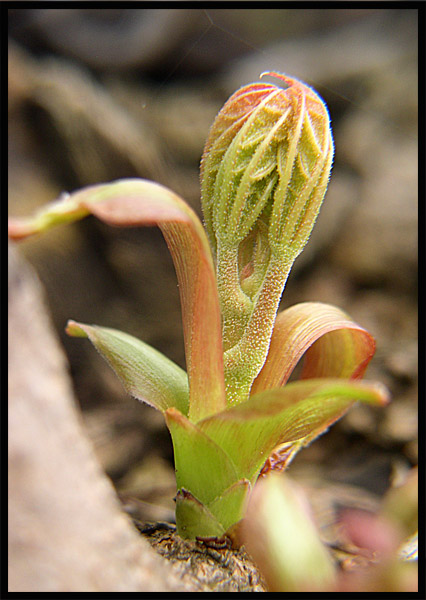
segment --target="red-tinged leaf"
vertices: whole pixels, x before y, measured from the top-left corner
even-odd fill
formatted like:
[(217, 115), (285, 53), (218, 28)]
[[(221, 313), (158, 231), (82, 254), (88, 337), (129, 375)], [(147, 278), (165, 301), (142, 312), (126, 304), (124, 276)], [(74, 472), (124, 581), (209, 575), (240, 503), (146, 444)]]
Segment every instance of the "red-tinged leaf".
[(226, 453), (196, 425), (192, 423), (176, 409), (170, 407), (165, 413), (166, 423), (172, 437), (174, 452), (177, 488), (187, 490), (201, 502), (207, 505), (221, 495), (228, 488), (239, 479), (236, 475), (236, 470)]
[(83, 218), (90, 214), (89, 210), (78, 202), (73, 199), (69, 194), (63, 194), (59, 199), (44, 206), (33, 215), (29, 217), (9, 217), (8, 222), (8, 237), (13, 240), (19, 241), (33, 235), (38, 234), (58, 225), (73, 222)]
[(317, 302), (308, 302), (295, 305), (279, 313), (276, 319), (269, 350), (264, 366), (253, 383), (251, 394), (281, 386), (286, 383), (299, 360), (305, 355), (301, 379), (325, 377), (339, 377), (347, 379), (357, 379), (362, 377), (375, 351), (375, 341), (369, 333), (350, 319), (343, 311), (331, 305)]
[(138, 179), (129, 179), (106, 184), (91, 186), (71, 194), (43, 209), (32, 219), (14, 219), (9, 224), (9, 234), (12, 238), (19, 239), (59, 224), (79, 219), (91, 213), (111, 225), (124, 226), (158, 225), (162, 231), (173, 258), (178, 278), (182, 307), (187, 367), (190, 386), (190, 400), (189, 417), (195, 421), (225, 408), (225, 397), (220, 312), (213, 261), (207, 238), (201, 223), (195, 213), (181, 198), (165, 187), (149, 181)]
[(181, 368), (155, 349), (130, 335), (113, 329), (87, 325), (69, 321), (67, 327), (67, 333), (72, 336), (79, 337), (88, 337), (95, 347), (110, 365), (122, 382), (126, 390), (129, 394), (163, 412), (170, 407), (175, 407), (183, 413), (187, 415), (189, 403), (188, 379), (186, 374)]
[(351, 382), (340, 379), (312, 379), (288, 384), (284, 387), (266, 391), (252, 396), (246, 401), (221, 413), (208, 418), (198, 423), (198, 427), (224, 450), (237, 468), (239, 478), (246, 478), (253, 483), (266, 460), (277, 446), (293, 442), (300, 447), (310, 442), (341, 417), (356, 400), (375, 405), (385, 405), (388, 401), (387, 392), (381, 385), (362, 382)]

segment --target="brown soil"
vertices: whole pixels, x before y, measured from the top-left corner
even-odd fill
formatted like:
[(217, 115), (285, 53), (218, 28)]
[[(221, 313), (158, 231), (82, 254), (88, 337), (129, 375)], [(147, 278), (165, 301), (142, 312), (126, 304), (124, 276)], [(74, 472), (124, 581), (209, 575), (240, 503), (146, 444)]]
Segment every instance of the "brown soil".
[(200, 540), (194, 541), (182, 539), (177, 533), (175, 526), (167, 523), (159, 523), (148, 525), (135, 522), (136, 526), (157, 552), (172, 563), (179, 576), (197, 590), (201, 591), (230, 592), (267, 592), (266, 586), (258, 570), (244, 549), (232, 549), (223, 544), (208, 543)]

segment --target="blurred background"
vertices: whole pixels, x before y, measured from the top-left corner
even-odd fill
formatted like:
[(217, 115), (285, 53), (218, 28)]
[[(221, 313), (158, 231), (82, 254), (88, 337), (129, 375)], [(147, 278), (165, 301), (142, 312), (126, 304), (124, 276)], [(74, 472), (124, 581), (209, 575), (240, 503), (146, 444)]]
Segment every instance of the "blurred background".
[[(377, 338), (377, 352), (366, 377), (386, 383), (394, 399), (386, 410), (356, 407), (326, 435), (298, 455), (290, 469), (329, 513), (345, 505), (372, 508), (390, 485), (401, 480), (417, 460), (417, 11), (413, 9), (102, 9), (13, 9), (9, 13), (9, 213), (24, 216), (63, 193), (87, 185), (129, 176), (157, 180), (182, 195), (201, 216), (199, 201), (199, 162), (210, 125), (224, 102), (238, 87), (257, 80), (264, 70), (278, 70), (312, 85), (328, 103), (336, 147), (334, 170), (324, 205), (307, 249), (297, 260), (283, 296), (282, 307), (302, 301), (325, 301), (341, 307)], [(53, 321), (66, 351), (85, 426), (100, 461), (117, 488), (127, 510), (142, 520), (173, 520), (175, 487), (170, 439), (160, 414), (126, 395), (110, 369), (86, 341), (67, 338), (63, 330), (68, 318), (121, 329), (146, 341), (184, 367), (184, 357), (179, 299), (173, 264), (158, 229), (112, 229), (91, 218), (20, 244), (19, 249), (36, 269), (44, 285)]]

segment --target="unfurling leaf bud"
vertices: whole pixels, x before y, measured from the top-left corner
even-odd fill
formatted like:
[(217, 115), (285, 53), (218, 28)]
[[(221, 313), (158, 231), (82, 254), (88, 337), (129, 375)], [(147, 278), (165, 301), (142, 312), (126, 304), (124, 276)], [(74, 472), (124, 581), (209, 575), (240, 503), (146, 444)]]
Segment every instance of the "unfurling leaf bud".
[(297, 80), (280, 74), (270, 72), (264, 74), (276, 77), (287, 85), (286, 90), (273, 84), (255, 83), (244, 87), (232, 95), (217, 116), (206, 143), (201, 166), (202, 190), (202, 205), (206, 227), (213, 249), (239, 247), (259, 220), (267, 227), (269, 247), (273, 257), (293, 262), (307, 242), (322, 202), (328, 182), (333, 158), (333, 143), (328, 112), (324, 103), (312, 89)]
[(224, 353), (224, 368), (227, 402), (233, 404), (247, 398), (252, 384), (266, 358), (276, 313), (285, 283), (294, 261), (306, 245), (324, 197), (330, 174), (333, 157), (333, 143), (328, 112), (324, 103), (312, 89), (297, 80), (275, 73), (267, 72), (285, 84), (283, 88), (269, 83), (253, 83), (234, 93), (218, 114), (208, 136), (201, 164), (202, 205), (206, 229), (216, 260), (216, 273), (222, 316), (222, 334)]

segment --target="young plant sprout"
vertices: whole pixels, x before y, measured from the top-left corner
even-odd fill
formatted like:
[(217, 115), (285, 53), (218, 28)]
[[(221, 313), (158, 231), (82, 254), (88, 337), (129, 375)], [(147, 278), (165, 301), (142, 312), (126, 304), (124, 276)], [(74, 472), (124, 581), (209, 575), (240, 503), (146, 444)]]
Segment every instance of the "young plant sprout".
[[(389, 401), (385, 389), (380, 384), (359, 382), (376, 349), (373, 337), (335, 306), (312, 302), (299, 304), (276, 314), (289, 271), (307, 242), (325, 194), (333, 161), (333, 143), (327, 107), (313, 90), (297, 80), (277, 73), (266, 73), (282, 84), (254, 83), (235, 92), (217, 115), (207, 140), (201, 164), (202, 205), (206, 229), (186, 202), (164, 186), (143, 179), (129, 179), (87, 187), (48, 205), (32, 218), (10, 220), (9, 237), (19, 239), (92, 214), (112, 226), (159, 225), (175, 263), (181, 299), (187, 372), (153, 348), (125, 332), (69, 321), (67, 328), (68, 335), (89, 338), (117, 374), (130, 394), (162, 412), (173, 441), (177, 487), (176, 520), (178, 534), (185, 538), (231, 536), (244, 515), (248, 496), (260, 474), (287, 467), (295, 454), (340, 418), (357, 401), (383, 406)], [(304, 354), (304, 363), (299, 381), (287, 383), (292, 371)]]

